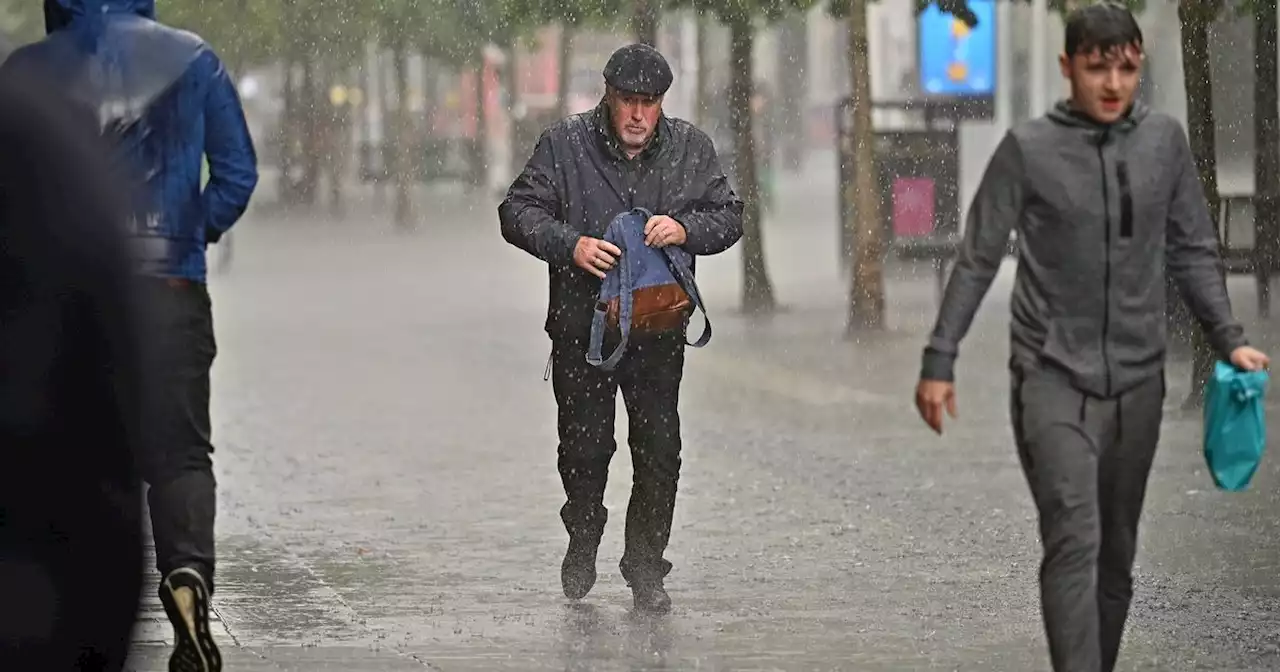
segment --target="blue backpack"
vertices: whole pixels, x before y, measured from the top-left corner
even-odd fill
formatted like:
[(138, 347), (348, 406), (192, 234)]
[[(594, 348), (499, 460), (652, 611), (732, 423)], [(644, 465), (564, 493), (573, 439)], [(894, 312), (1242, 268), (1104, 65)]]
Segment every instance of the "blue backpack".
[[(631, 332), (656, 333), (685, 329), (695, 308), (702, 312), (706, 321), (701, 337), (695, 342), (688, 342), (693, 347), (704, 347), (711, 339), (711, 326), (691, 269), (692, 255), (676, 245), (655, 249), (644, 244), (644, 227), (653, 214), (638, 207), (620, 214), (612, 220), (603, 238), (622, 250), (622, 258), (607, 274), (602, 283), (592, 322), (587, 362), (605, 371), (613, 371), (625, 353)], [(601, 357), (606, 330), (621, 330), (621, 340), (607, 360)]]
[(1265, 418), (1263, 402), (1269, 378), (1266, 371), (1244, 371), (1219, 360), (1206, 386), (1204, 412), (1204, 456), (1215, 484), (1222, 490), (1241, 491), (1248, 486), (1261, 461), (1266, 443)]

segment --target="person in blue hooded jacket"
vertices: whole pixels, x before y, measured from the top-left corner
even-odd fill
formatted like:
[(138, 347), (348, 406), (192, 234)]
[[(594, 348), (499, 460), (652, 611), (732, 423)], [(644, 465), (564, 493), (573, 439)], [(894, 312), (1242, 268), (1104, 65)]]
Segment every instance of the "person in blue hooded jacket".
[[(146, 355), (156, 397), (145, 404), (148, 441), (142, 465), (161, 580), (160, 596), (176, 633), (170, 670), (218, 671), (222, 665), (208, 626), (209, 600), (213, 590), (215, 494), (209, 409), (210, 371), (216, 351), (206, 274), (206, 246), (224, 235), (245, 211), (257, 182), (256, 156), (235, 85), (213, 50), (198, 36), (156, 23), (154, 0), (44, 0), (47, 39), (14, 52), (3, 67), (22, 69), (44, 81), (60, 83), (64, 94), (93, 113), (112, 149), (112, 170), (130, 181), (127, 200), (134, 263), (140, 275), (147, 343)], [(208, 160), (209, 180), (202, 189), (202, 162)]]

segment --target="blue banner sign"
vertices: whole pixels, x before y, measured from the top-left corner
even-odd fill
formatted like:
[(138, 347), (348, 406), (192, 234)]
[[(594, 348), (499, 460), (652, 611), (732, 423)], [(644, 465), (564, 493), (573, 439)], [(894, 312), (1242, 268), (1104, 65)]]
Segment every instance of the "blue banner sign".
[(941, 12), (932, 4), (918, 16), (918, 67), (921, 91), (928, 97), (988, 97), (994, 95), (997, 76), (995, 52), (996, 39), (995, 0), (969, 0), (968, 5), (978, 18), (978, 25), (970, 27), (950, 14)]

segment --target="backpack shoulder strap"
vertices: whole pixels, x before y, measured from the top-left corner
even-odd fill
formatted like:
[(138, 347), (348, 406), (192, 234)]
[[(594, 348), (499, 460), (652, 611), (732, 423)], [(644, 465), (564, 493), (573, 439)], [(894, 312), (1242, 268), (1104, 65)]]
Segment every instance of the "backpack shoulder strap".
[(688, 342), (691, 347), (699, 348), (708, 344), (712, 335), (711, 323), (691, 269), (683, 257), (670, 247), (666, 247), (664, 250), (678, 282), (689, 296), (698, 310), (702, 312), (704, 319), (704, 325), (702, 334), (696, 341)]
[[(609, 273), (616, 274), (620, 307), (619, 314), (620, 342), (607, 359), (602, 359), (603, 340), (606, 329), (608, 304), (604, 298), (608, 285), (609, 275), (602, 284), (600, 295), (597, 300), (593, 316), (587, 356), (588, 363), (605, 371), (613, 371), (626, 352), (630, 334), (633, 310), (633, 282), (630, 263), (627, 258), (627, 235), (624, 231), (613, 237), (623, 254), (618, 263)], [(648, 213), (640, 208), (618, 216), (611, 223), (609, 229), (615, 231), (626, 223), (626, 218), (635, 215), (639, 215), (647, 219)]]
[(633, 306), (633, 301), (631, 288), (632, 282), (630, 269), (628, 263), (622, 262), (615, 269), (619, 274), (620, 285), (619, 298), (620, 303), (619, 320), (621, 338), (617, 346), (607, 359), (602, 359), (603, 340), (607, 327), (608, 303), (602, 300), (597, 301), (593, 316), (587, 356), (588, 363), (605, 371), (613, 371), (621, 360), (626, 351), (630, 334)]

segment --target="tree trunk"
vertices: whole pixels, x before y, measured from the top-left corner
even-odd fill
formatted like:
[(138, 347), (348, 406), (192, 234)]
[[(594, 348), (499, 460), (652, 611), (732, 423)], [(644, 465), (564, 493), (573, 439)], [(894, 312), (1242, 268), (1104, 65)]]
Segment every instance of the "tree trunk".
[(487, 182), (487, 153), (486, 149), (487, 135), (487, 111), (485, 91), (486, 79), (486, 61), (483, 48), (476, 52), (477, 62), (475, 70), (475, 82), (474, 99), (476, 126), (475, 136), (471, 146), (471, 189), (482, 189)]
[[(437, 134), (435, 124), (437, 118), (438, 104), (436, 97), (436, 81), (437, 67), (435, 59), (427, 54), (424, 49), (422, 57), (422, 70), (421, 74), (424, 105), (423, 114), (424, 131), (422, 135), (424, 142), (424, 147), (429, 149), (431, 153), (424, 155), (421, 159), (424, 163), (424, 174), (430, 175), (430, 179), (434, 180), (439, 178), (444, 171), (445, 156), (443, 152), (438, 151)], [(434, 165), (426, 163), (431, 161)]]
[(319, 151), (320, 137), (320, 127), (319, 120), (322, 102), (317, 87), (317, 76), (315, 58), (303, 59), (301, 104), (302, 122), (301, 144), (302, 172), (300, 179), (300, 199), (306, 205), (314, 204), (316, 195), (320, 161)]
[(283, 103), (280, 116), (280, 124), (276, 134), (279, 144), (278, 153), (279, 173), (277, 179), (278, 200), (285, 206), (295, 205), (296, 199), (293, 184), (293, 173), (296, 160), (294, 149), (298, 116), (297, 85), (295, 74), (295, 61), (287, 53), (283, 63), (284, 74), (282, 83)]
[[(1212, 220), (1215, 232), (1219, 236), (1220, 195), (1217, 181), (1215, 122), (1212, 100), (1212, 73), (1210, 62), (1208, 29), (1217, 14), (1214, 0), (1181, 0), (1178, 9), (1181, 26), (1181, 44), (1184, 68), (1189, 142)], [(1209, 377), (1216, 355), (1199, 327), (1188, 325), (1192, 329), (1193, 357), (1190, 392), (1184, 406), (1193, 408), (1203, 404), (1203, 388)]]
[(382, 113), (381, 140), (377, 148), (381, 159), (381, 169), (382, 177), (376, 181), (376, 195), (381, 205), (385, 206), (389, 188), (388, 183), (395, 179), (394, 158), (396, 153), (394, 123), (395, 105), (393, 95), (395, 84), (394, 72), (389, 74), (385, 48), (380, 44), (378, 48), (376, 60), (377, 68), (376, 73)]
[[(506, 126), (508, 147), (507, 166), (513, 179), (524, 166), (517, 168), (515, 164), (521, 135), (514, 117), (514, 112), (520, 105), (518, 45), (518, 39), (513, 36), (497, 43), (506, 55), (504, 65), (498, 71), (498, 89), (506, 92), (506, 106), (503, 111), (508, 122)], [(484, 183), (487, 190), (489, 185), (487, 178)]]
[(766, 269), (760, 212), (760, 193), (757, 175), (753, 115), (750, 103), (753, 97), (753, 59), (754, 27), (747, 19), (731, 22), (731, 85), (730, 89), (731, 111), (730, 121), (734, 139), (734, 172), (737, 182), (736, 186), (744, 202), (742, 251), (743, 271), (742, 302), (744, 312), (754, 314), (772, 312), (776, 307), (772, 285)]
[(511, 180), (520, 174), (528, 157), (522, 156), (524, 147), (532, 148), (532, 142), (527, 142), (527, 116), (517, 118), (517, 111), (522, 108), (521, 76), (518, 41), (513, 39), (505, 48), (507, 54), (506, 65), (503, 69), (503, 86), (508, 93), (508, 107), (506, 111), (508, 122), (508, 144), (511, 149), (508, 153), (508, 167)]
[(803, 165), (805, 138), (805, 102), (807, 91), (807, 27), (805, 14), (801, 13), (789, 18), (782, 24), (779, 37), (782, 73), (786, 74), (780, 78), (775, 104), (779, 106), (777, 113), (779, 117), (782, 137), (778, 139), (777, 144), (781, 150), (778, 154), (779, 162), (789, 171), (798, 171)]
[(637, 42), (656, 47), (659, 24), (659, 9), (658, 0), (635, 0), (633, 20), (633, 30), (634, 38)]
[(855, 243), (847, 329), (851, 332), (864, 329), (881, 329), (884, 325), (884, 291), (882, 266), (884, 243), (884, 228), (881, 220), (879, 179), (872, 114), (868, 39), (867, 0), (850, 0), (851, 4), (848, 28), (848, 45), (852, 87), (853, 156), (855, 165), (853, 182), (844, 187), (853, 206), (850, 210), (851, 221), (846, 222)]
[(1278, 89), (1277, 38), (1277, 0), (1254, 0), (1255, 24), (1255, 81), (1254, 88), (1255, 110), (1255, 159), (1254, 163), (1255, 179), (1254, 211), (1259, 235), (1255, 239), (1255, 260), (1259, 294), (1258, 301), (1260, 317), (1269, 318), (1270, 271), (1275, 267), (1280, 249), (1280, 93)]
[[(299, 164), (296, 149), (301, 117), (296, 68), (306, 58), (302, 53), (301, 37), (297, 30), (287, 30), (282, 33), (284, 37), (283, 71), (283, 104), (280, 116), (280, 124), (276, 134), (279, 144), (278, 153), (279, 173), (277, 179), (277, 195), (281, 204), (287, 207), (297, 203), (295, 172)], [(284, 16), (293, 16), (296, 8), (294, 0), (283, 0)]]
[(349, 104), (347, 99), (336, 100), (331, 96), (335, 87), (342, 87), (345, 91), (350, 83), (338, 58), (325, 58), (320, 65), (323, 105), (320, 110), (321, 138), (323, 142), (320, 148), (321, 159), (317, 166), (316, 190), (318, 199), (321, 190), (319, 174), (323, 174), (327, 183), (329, 213), (335, 219), (341, 219), (343, 213), (342, 202), (342, 184), (344, 180), (346, 146), (349, 142), (349, 130), (342, 125), (345, 107)]
[(710, 71), (710, 56), (708, 32), (712, 22), (700, 12), (697, 17), (696, 36), (696, 72), (695, 95), (695, 123), (705, 131), (709, 115), (707, 109), (710, 102), (708, 98), (708, 79)]
[(403, 39), (396, 39), (392, 52), (394, 79), (396, 90), (396, 102), (393, 115), (393, 132), (388, 148), (392, 150), (393, 164), (393, 177), (395, 188), (394, 224), (396, 228), (406, 230), (414, 227), (412, 209), (411, 186), (414, 182), (412, 152), (416, 144), (412, 140), (408, 115), (408, 93), (409, 89), (406, 46)]
[(570, 20), (562, 21), (559, 42), (559, 66), (557, 86), (557, 103), (558, 117), (563, 118), (569, 116), (571, 95), (573, 43), (574, 36), (577, 30), (576, 22)]

